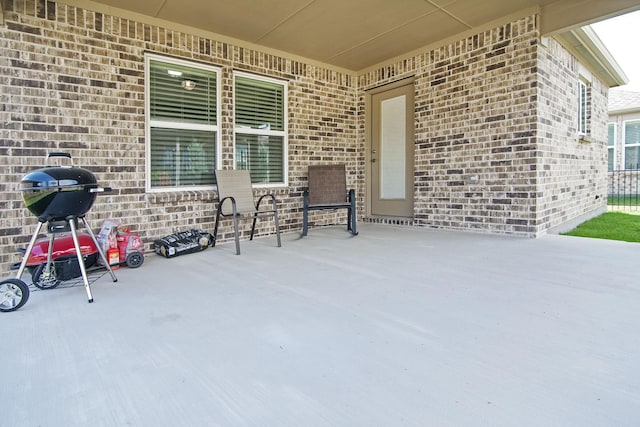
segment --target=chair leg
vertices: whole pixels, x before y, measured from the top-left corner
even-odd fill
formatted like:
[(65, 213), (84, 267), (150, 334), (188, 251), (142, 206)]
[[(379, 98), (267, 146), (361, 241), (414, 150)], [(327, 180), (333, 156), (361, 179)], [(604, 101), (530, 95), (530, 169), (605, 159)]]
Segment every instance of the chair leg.
[(358, 234), (356, 227), (356, 219), (357, 213), (356, 208), (355, 193), (352, 188), (349, 192), (349, 197), (350, 205), (348, 217), (349, 229), (354, 236)]
[(217, 235), (219, 223), (219, 221), (221, 213), (221, 208), (219, 205), (217, 211), (216, 215), (216, 219), (214, 229), (213, 238), (213, 242), (212, 246), (215, 247), (217, 240)]
[(351, 215), (351, 226), (350, 230), (353, 236), (358, 235), (358, 233), (356, 229), (356, 219), (355, 206)]
[(272, 206), (274, 221), (275, 228), (277, 240), (277, 246), (281, 247), (280, 229), (279, 224), (277, 210), (277, 202), (275, 196), (272, 194), (266, 194), (261, 196), (258, 201), (256, 205), (256, 212), (254, 215), (252, 227), (250, 240), (252, 241), (255, 230), (256, 223), (260, 209), (260, 205), (264, 197), (270, 197)]
[(233, 219), (234, 233), (236, 249), (236, 255), (240, 255), (239, 235), (238, 228), (238, 214), (235, 200), (232, 198), (230, 198), (232, 205), (232, 215)]
[(305, 190), (303, 197), (303, 224), (302, 237), (306, 236), (308, 231), (308, 194)]
[(238, 230), (238, 217), (234, 204), (233, 215), (233, 221), (234, 231), (236, 250), (236, 255), (240, 255), (239, 233)]
[(277, 242), (277, 247), (281, 247), (280, 229), (279, 225), (277, 208), (275, 199), (276, 198), (272, 199), (272, 203), (274, 214), (274, 221), (276, 234)]
[(253, 218), (251, 231), (250, 240), (253, 240), (255, 229), (256, 224), (258, 215), (258, 213), (255, 213)]

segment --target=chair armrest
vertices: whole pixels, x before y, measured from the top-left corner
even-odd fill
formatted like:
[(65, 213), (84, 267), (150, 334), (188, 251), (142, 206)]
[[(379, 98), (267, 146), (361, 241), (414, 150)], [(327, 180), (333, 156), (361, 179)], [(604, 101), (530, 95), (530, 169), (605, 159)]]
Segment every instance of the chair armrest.
[(230, 196), (227, 196), (219, 201), (218, 204), (218, 208), (221, 212), (223, 216), (227, 216), (230, 214), (225, 214), (222, 210), (223, 203), (227, 200), (230, 200), (232, 204), (232, 214), (230, 215), (237, 215), (236, 201), (235, 201), (234, 197)]
[(265, 197), (270, 197), (272, 202), (273, 210), (277, 209), (276, 208), (276, 200), (274, 195), (269, 193), (270, 194), (265, 194), (259, 197), (259, 198), (256, 204), (256, 210), (258, 210), (260, 209), (260, 205), (262, 201)]

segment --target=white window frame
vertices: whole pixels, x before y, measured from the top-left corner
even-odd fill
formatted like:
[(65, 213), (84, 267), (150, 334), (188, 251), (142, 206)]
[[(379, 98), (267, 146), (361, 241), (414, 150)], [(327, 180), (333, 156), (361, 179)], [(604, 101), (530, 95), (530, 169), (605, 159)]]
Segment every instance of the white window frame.
[[(145, 190), (150, 193), (175, 192), (202, 190), (210, 190), (215, 188), (215, 184), (198, 186), (179, 186), (156, 188), (151, 187), (151, 128), (156, 127), (174, 129), (197, 130), (215, 132), (215, 154), (216, 158), (214, 168), (218, 170), (222, 153), (220, 124), (221, 116), (221, 69), (217, 67), (196, 62), (169, 57), (150, 53), (145, 53), (145, 163)], [(151, 110), (150, 103), (150, 62), (152, 60), (161, 62), (206, 70), (216, 73), (216, 125), (207, 125), (188, 123), (178, 123), (169, 121), (151, 120), (150, 115)]]
[(621, 146), (622, 152), (622, 170), (637, 170), (635, 169), (627, 169), (626, 160), (626, 148), (638, 147), (638, 150), (640, 150), (640, 141), (634, 144), (626, 144), (626, 127), (627, 123), (640, 123), (640, 119), (631, 119), (623, 121), (622, 128), (622, 142)]
[[(610, 171), (607, 172), (612, 172), (617, 170), (616, 159), (616, 155), (617, 149), (618, 137), (617, 132), (618, 134), (617, 123), (615, 122), (609, 122), (607, 125), (607, 154), (612, 148), (613, 154), (612, 153), (613, 159), (613, 169)], [(609, 146), (608, 135), (608, 130), (610, 125), (613, 129), (613, 145)]]
[(589, 123), (589, 96), (588, 83), (582, 79), (578, 79), (578, 117), (577, 130), (579, 136), (583, 136), (588, 135)]
[[(286, 187), (289, 185), (288, 178), (289, 173), (288, 158), (288, 81), (277, 79), (251, 73), (239, 71), (233, 71), (233, 94), (234, 122), (233, 126), (234, 130), (233, 135), (233, 164), (235, 169), (237, 164), (236, 153), (236, 141), (237, 133), (270, 136), (281, 136), (283, 139), (283, 182), (271, 183), (253, 183), (252, 186), (256, 188), (273, 188)], [(235, 118), (235, 108), (236, 104), (235, 93), (236, 76), (268, 82), (283, 86), (283, 105), (284, 109), (283, 113), (284, 127), (282, 131), (267, 129), (256, 129), (240, 128), (236, 127)]]

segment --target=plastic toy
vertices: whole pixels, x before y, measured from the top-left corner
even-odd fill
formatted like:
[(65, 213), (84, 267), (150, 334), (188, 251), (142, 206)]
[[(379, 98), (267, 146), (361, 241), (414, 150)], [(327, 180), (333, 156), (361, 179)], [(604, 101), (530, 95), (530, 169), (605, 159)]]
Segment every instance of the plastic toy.
[[(51, 238), (41, 238), (36, 241), (26, 263), (26, 267), (30, 271), (33, 285), (41, 289), (51, 289), (56, 287), (63, 281), (73, 279), (82, 276), (78, 263), (73, 240), (71, 235), (65, 235), (54, 238), (51, 254), (51, 262), (47, 262)], [(116, 242), (120, 261), (118, 265), (126, 265), (131, 268), (138, 268), (144, 262), (144, 245), (138, 234), (131, 232), (127, 229), (117, 230)], [(77, 235), (80, 246), (85, 268), (98, 267), (99, 254), (97, 248), (90, 235), (84, 232), (78, 232)]]

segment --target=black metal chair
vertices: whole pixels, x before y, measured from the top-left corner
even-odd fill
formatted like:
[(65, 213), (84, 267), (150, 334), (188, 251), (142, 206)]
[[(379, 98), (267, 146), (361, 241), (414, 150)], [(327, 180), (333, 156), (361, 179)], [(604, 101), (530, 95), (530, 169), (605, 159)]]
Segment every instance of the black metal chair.
[[(273, 216), (277, 241), (277, 246), (281, 247), (280, 231), (275, 197), (271, 194), (266, 194), (261, 196), (255, 204), (249, 170), (216, 170), (215, 173), (218, 193), (218, 197), (216, 219), (214, 230), (214, 237), (213, 246), (215, 246), (219, 224), (220, 216), (226, 217), (230, 215), (233, 219), (234, 232), (236, 249), (236, 255), (240, 254), (238, 223), (239, 218), (246, 216), (253, 220), (250, 239), (251, 241), (254, 235), (257, 218)], [(260, 209), (260, 204), (265, 197), (270, 197), (272, 209)]]
[(347, 229), (354, 236), (358, 234), (356, 227), (356, 210), (355, 191), (351, 189), (347, 191), (345, 165), (340, 163), (339, 165), (314, 165), (308, 167), (308, 190), (304, 191), (303, 198), (303, 226), (302, 237), (306, 236), (308, 232), (308, 212), (314, 210), (326, 210), (347, 209)]

